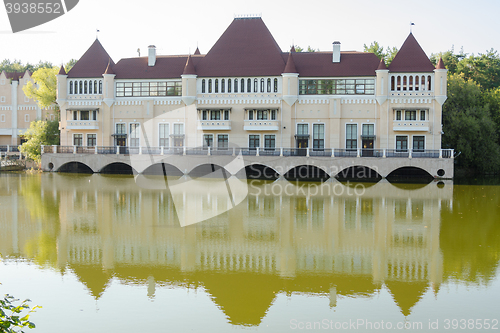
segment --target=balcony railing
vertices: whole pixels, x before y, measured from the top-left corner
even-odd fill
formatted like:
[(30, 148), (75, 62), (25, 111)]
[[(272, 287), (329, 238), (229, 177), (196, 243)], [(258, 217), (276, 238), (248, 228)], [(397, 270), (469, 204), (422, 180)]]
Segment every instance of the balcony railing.
[(0, 145), (0, 152), (19, 152), (19, 149), (17, 145)]
[(275, 120), (245, 120), (244, 123), (244, 130), (249, 131), (278, 131), (280, 126), (279, 121)]
[(96, 120), (74, 120), (72, 121), (67, 121), (66, 128), (69, 129), (78, 129), (82, 130), (86, 129), (95, 130), (99, 129), (98, 121)]
[[(78, 146), (42, 146), (42, 154), (52, 153), (61, 154), (107, 154), (130, 155), (144, 154), (159, 155), (230, 155), (235, 156), (241, 154), (245, 156), (258, 156), (311, 157), (342, 158), (346, 157), (357, 158), (454, 158), (454, 149), (439, 149), (435, 150), (413, 149), (350, 149), (326, 148), (322, 149), (308, 148), (288, 148), (234, 147), (135, 147), (112, 146), (110, 147), (96, 146), (92, 147)], [(6, 146), (0, 146), (1, 151)]]

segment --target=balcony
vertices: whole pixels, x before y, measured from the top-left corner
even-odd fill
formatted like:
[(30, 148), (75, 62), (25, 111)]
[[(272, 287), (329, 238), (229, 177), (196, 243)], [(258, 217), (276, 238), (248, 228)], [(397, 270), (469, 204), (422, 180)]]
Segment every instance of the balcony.
[(207, 120), (205, 121), (200, 121), (198, 126), (198, 130), (210, 131), (213, 130), (231, 130), (231, 121), (229, 120)]
[(406, 121), (400, 120), (402, 121), (394, 121), (393, 124), (393, 130), (396, 131), (418, 131), (427, 132), (430, 130), (428, 121)]
[(98, 130), (99, 128), (98, 121), (94, 120), (76, 120), (72, 121), (67, 121), (66, 129), (87, 130)]
[(244, 130), (249, 131), (278, 131), (280, 126), (279, 121), (275, 120), (245, 120), (244, 123)]

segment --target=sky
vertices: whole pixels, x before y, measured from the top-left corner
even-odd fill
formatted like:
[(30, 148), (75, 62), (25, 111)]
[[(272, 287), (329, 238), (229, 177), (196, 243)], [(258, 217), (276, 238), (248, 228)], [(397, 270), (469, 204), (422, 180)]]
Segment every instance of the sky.
[(98, 28), (98, 38), (115, 62), (122, 58), (137, 57), (139, 48), (142, 56), (147, 55), (147, 47), (152, 44), (156, 46), (158, 55), (188, 54), (194, 52), (198, 46), (202, 54), (206, 54), (237, 15), (259, 14), (283, 51), (288, 51), (293, 44), (306, 48), (310, 46), (321, 51), (331, 51), (333, 41), (341, 41), (343, 51), (362, 51), (364, 45), (376, 41), (384, 47), (400, 47), (410, 32), (410, 22), (414, 22), (413, 33), (428, 56), (454, 48), (457, 52), (463, 47), (464, 52), (470, 54), (484, 53), (491, 49), (500, 50), (499, 27), (500, 0), (348, 0), (194, 0), (182, 1), (160, 0), (80, 0), (77, 6), (66, 14), (52, 21), (26, 31), (13, 34), (8, 19), (5, 7), (0, 6), (0, 59), (20, 60), (24, 63), (37, 63), (41, 60), (59, 65), (74, 58), (79, 59), (95, 40)]

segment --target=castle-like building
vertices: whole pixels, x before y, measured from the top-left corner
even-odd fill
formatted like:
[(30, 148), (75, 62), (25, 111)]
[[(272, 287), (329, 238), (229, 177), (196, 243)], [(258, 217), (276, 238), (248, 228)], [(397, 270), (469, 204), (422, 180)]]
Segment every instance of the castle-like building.
[(12, 146), (16, 147), (22, 143), (22, 136), (30, 126), (31, 122), (37, 120), (58, 120), (54, 107), (43, 109), (37, 104), (36, 100), (31, 99), (24, 94), (23, 87), (32, 80), (30, 70), (23, 73), (2, 71), (0, 74), (0, 146)]
[[(340, 42), (334, 42), (332, 50), (327, 52), (295, 52), (293, 46), (289, 52), (283, 52), (260, 17), (234, 18), (234, 20), (207, 54), (201, 54), (198, 49), (191, 55), (157, 55), (154, 45), (149, 47), (148, 56), (123, 59), (115, 63), (97, 39), (67, 74), (62, 67), (58, 75), (57, 102), (61, 109), (61, 145), (98, 146), (211, 147), (223, 149), (232, 144), (242, 147), (269, 149), (284, 147), (320, 150), (330, 148), (349, 149), (370, 148), (408, 150), (441, 149), (442, 106), (446, 99), (447, 73), (441, 58), (435, 68), (411, 32), (388, 68), (374, 53), (342, 51)], [(147, 140), (139, 134), (142, 129), (147, 133)]]

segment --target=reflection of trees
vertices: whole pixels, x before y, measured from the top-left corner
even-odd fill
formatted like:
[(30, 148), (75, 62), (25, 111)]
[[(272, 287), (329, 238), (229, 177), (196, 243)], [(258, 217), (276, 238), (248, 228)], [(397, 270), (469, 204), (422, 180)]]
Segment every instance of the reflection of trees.
[(30, 222), (33, 224), (37, 223), (42, 225), (41, 231), (26, 242), (24, 249), (28, 257), (33, 258), (38, 264), (48, 264), (55, 266), (57, 259), (57, 238), (60, 232), (59, 215), (59, 202), (58, 197), (53, 195), (52, 191), (43, 190), (42, 185), (42, 174), (34, 174), (21, 177), (20, 191), (20, 195), (23, 199), (24, 205), (30, 213)]
[(440, 239), (440, 246), (443, 252), (444, 278), (453, 278), (475, 283), (488, 283), (494, 278), (498, 263), (500, 250), (500, 224), (498, 218), (500, 214), (500, 194), (497, 187), (489, 186), (455, 186), (454, 191), (453, 211), (443, 209)]

